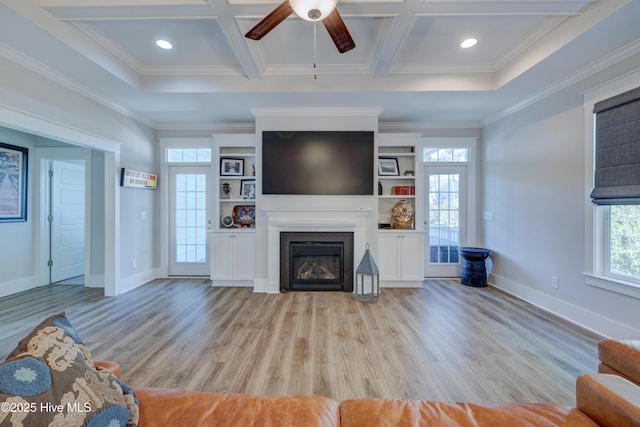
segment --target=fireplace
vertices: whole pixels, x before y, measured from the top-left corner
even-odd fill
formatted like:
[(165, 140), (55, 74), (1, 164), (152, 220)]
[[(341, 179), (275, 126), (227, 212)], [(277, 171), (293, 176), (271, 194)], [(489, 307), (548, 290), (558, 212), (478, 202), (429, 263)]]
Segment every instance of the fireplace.
[(280, 232), (280, 291), (336, 291), (353, 292), (353, 263), (354, 253), (353, 246), (354, 236), (352, 232)]

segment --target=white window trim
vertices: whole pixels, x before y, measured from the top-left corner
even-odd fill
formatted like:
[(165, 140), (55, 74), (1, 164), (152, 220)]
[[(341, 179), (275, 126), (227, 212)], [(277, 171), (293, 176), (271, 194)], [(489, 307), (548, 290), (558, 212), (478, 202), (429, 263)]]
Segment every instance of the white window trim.
[(640, 284), (617, 277), (612, 277), (607, 274), (606, 264), (608, 256), (605, 252), (606, 246), (605, 241), (608, 237), (608, 209), (602, 206), (598, 207), (592, 203), (589, 197), (594, 185), (593, 177), (595, 168), (595, 151), (594, 138), (595, 120), (593, 109), (596, 103), (637, 87), (640, 80), (640, 70), (619, 79), (597, 88), (585, 94), (584, 98), (585, 130), (585, 203), (585, 271), (583, 275), (585, 279), (585, 284), (640, 299)]

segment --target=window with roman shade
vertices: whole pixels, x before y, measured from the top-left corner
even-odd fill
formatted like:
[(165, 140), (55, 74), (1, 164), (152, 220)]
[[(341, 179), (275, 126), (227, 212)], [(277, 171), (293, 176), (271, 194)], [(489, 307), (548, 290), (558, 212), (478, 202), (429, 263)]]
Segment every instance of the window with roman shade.
[(640, 204), (640, 87), (594, 104), (595, 122), (595, 165), (594, 188), (591, 194), (592, 202), (599, 205), (621, 205)]

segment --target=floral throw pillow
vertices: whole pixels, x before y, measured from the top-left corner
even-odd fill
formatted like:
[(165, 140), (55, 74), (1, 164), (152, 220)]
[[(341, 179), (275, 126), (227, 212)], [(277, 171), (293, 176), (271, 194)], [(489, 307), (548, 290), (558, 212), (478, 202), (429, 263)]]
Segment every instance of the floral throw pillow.
[(108, 370), (95, 368), (91, 354), (63, 312), (46, 319), (27, 336), (18, 345), (0, 366), (0, 426), (111, 426), (136, 426), (138, 419), (138, 402), (131, 388), (124, 384)]

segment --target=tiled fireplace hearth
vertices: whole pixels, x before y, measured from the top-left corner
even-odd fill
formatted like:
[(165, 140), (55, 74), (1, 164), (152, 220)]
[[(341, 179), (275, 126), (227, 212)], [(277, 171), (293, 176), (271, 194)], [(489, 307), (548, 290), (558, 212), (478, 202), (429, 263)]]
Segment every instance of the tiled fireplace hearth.
[[(367, 220), (370, 210), (357, 209), (269, 209), (262, 211), (267, 215), (268, 235), (267, 268), (269, 289), (282, 291), (295, 290), (333, 290), (351, 292), (353, 287), (354, 262), (362, 257), (366, 243)], [(296, 242), (294, 250), (300, 250), (304, 253), (292, 270), (288, 259), (281, 260), (281, 252), (287, 258), (291, 257), (289, 241)], [(297, 280), (291, 288), (291, 275), (314, 276), (320, 280)], [(334, 265), (337, 259), (334, 252), (342, 250), (343, 262), (348, 264), (346, 268)], [(347, 246), (339, 249), (336, 243), (347, 239)], [(282, 252), (281, 241), (284, 235), (287, 248)], [(349, 277), (340, 277), (340, 283), (333, 280), (332, 276), (339, 277), (340, 275)], [(303, 247), (306, 242), (313, 243), (308, 247)], [(314, 260), (314, 253), (319, 256)], [(284, 267), (289, 271), (281, 271)]]

